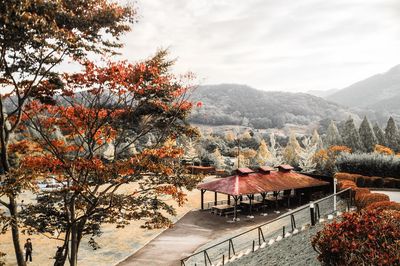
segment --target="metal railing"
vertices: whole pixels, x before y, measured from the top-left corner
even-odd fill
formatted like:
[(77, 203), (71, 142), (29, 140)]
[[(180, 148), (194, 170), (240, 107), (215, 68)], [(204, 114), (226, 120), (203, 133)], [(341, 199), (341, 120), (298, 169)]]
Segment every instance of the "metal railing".
[(181, 259), (181, 266), (198, 265), (223, 265), (229, 261), (232, 257), (241, 254), (249, 254), (268, 242), (268, 239), (277, 239), (280, 235), (283, 239), (296, 230), (299, 231), (302, 226), (314, 225), (322, 218), (334, 213), (334, 197), (336, 194), (337, 200), (337, 210), (342, 212), (350, 209), (352, 202), (352, 190), (349, 188), (312, 202), (280, 216), (272, 220), (246, 231), (222, 241), (211, 245), (187, 257)]

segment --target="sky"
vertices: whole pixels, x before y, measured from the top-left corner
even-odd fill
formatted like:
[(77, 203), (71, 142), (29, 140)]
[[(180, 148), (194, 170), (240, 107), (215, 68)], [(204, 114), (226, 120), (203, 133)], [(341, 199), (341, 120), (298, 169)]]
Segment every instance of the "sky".
[(249, 85), (258, 89), (291, 91), (326, 90), (336, 88), (343, 88), (377, 73), (381, 73), (400, 63), (400, 1), (395, 0), (215, 0), (137, 0), (138, 23), (133, 26), (133, 30), (123, 38), (125, 46), (122, 51), (122, 57), (134, 61), (148, 58), (160, 48), (169, 48), (171, 58), (176, 58), (177, 62), (174, 69), (175, 73), (195, 72), (198, 84), (236, 83)]

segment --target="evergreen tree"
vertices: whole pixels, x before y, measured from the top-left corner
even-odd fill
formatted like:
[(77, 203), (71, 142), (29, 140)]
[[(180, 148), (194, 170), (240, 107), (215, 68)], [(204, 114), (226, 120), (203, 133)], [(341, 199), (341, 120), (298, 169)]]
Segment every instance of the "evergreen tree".
[(303, 139), (302, 143), (304, 147), (300, 152), (299, 155), (300, 158), (299, 162), (299, 166), (302, 170), (302, 172), (307, 173), (311, 173), (315, 171), (316, 169), (317, 164), (314, 159), (315, 154), (317, 149), (317, 143), (313, 144), (311, 138), (307, 138)]
[(215, 166), (218, 169), (223, 169), (225, 168), (225, 164), (224, 159), (220, 152), (218, 148), (217, 148), (212, 155), (213, 156), (211, 156)]
[(260, 165), (265, 165), (265, 164), (270, 157), (272, 156), (265, 141), (265, 140), (262, 139), (260, 143), (259, 147), (257, 151), (256, 157), (255, 159), (257, 164)]
[(350, 118), (345, 122), (343, 130), (342, 135), (343, 144), (348, 147), (352, 149), (353, 152), (362, 150), (363, 146), (362, 142), (361, 144), (360, 136), (357, 130), (353, 120), (352, 117), (348, 117)]
[(340, 145), (342, 144), (342, 139), (340, 135), (337, 127), (333, 120), (331, 122), (327, 130), (326, 136), (324, 142), (326, 148), (327, 146), (327, 148), (331, 146)]
[(287, 145), (284, 150), (283, 155), (285, 162), (293, 166), (297, 166), (299, 162), (300, 156), (299, 158), (299, 154), (301, 151), (301, 147), (296, 138), (296, 135), (293, 133), (291, 133), (288, 144)]
[(393, 118), (391, 117), (390, 117), (387, 123), (387, 126), (385, 130), (385, 135), (387, 143), (387, 146), (396, 152), (400, 151), (399, 147), (399, 143), (400, 139), (398, 129), (396, 124)]
[(311, 144), (316, 146), (316, 151), (323, 149), (323, 143), (321, 138), (317, 130), (314, 130), (313, 133), (311, 140), (310, 139)]
[(360, 139), (363, 145), (363, 150), (367, 152), (371, 152), (374, 151), (375, 145), (379, 143), (378, 142), (370, 123), (366, 116), (365, 116), (360, 126), (359, 131)]
[(275, 136), (274, 133), (271, 133), (270, 138), (270, 144), (271, 142), (270, 148), (269, 150), (271, 155), (269, 159), (267, 160), (266, 165), (269, 166), (273, 166), (271, 167), (277, 166), (283, 163), (282, 150), (282, 148), (276, 142)]
[(376, 122), (373, 127), (374, 133), (377, 139), (377, 143), (380, 145), (385, 146), (387, 145), (386, 137), (384, 132)]

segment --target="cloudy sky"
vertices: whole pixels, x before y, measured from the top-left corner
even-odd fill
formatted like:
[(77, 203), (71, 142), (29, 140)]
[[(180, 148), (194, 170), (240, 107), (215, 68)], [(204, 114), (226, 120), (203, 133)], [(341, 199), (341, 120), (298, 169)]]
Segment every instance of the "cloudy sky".
[(148, 57), (161, 47), (170, 49), (171, 56), (178, 59), (175, 71), (180, 72), (193, 71), (201, 84), (232, 83), (246, 84), (264, 90), (306, 91), (311, 89), (324, 90), (335, 88), (342, 88), (376, 73), (384, 72), (395, 65), (400, 64), (400, 1), (394, 0), (213, 0), (137, 0), (139, 19), (133, 30), (124, 39), (123, 57), (133, 61)]

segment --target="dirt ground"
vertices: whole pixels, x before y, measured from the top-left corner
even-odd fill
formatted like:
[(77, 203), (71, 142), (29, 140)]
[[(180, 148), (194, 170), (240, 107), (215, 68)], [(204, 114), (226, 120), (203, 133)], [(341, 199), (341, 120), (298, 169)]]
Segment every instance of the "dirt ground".
[[(122, 229), (116, 229), (114, 225), (104, 225), (103, 230), (103, 234), (95, 241), (99, 243), (101, 248), (97, 250), (93, 250), (88, 244), (88, 239), (84, 239), (80, 248), (78, 261), (79, 265), (86, 265), (107, 266), (116, 264), (138, 250), (151, 240), (164, 231), (166, 229), (146, 230), (139, 227), (144, 221), (134, 221), (129, 225)], [(54, 261), (53, 258), (55, 254), (57, 245), (61, 244), (57, 240), (49, 239), (42, 235), (20, 235), (22, 246), (27, 238), (31, 238), (33, 245), (33, 262), (29, 265), (53, 265)], [(196, 189), (187, 193), (188, 197), (188, 202), (182, 207), (177, 207), (177, 216), (172, 218), (174, 222), (178, 220), (189, 211), (200, 207), (200, 192)], [(5, 259), (7, 266), (16, 265), (10, 231), (4, 235), (0, 235), (0, 250), (8, 254)], [(25, 204), (35, 201), (35, 196), (31, 193), (26, 192), (21, 195), (17, 202), (24, 200)], [(205, 193), (205, 201), (213, 201), (214, 197), (214, 193)], [(122, 189), (130, 192), (134, 186), (127, 186)], [(172, 200), (167, 200), (172, 204), (176, 206)]]

